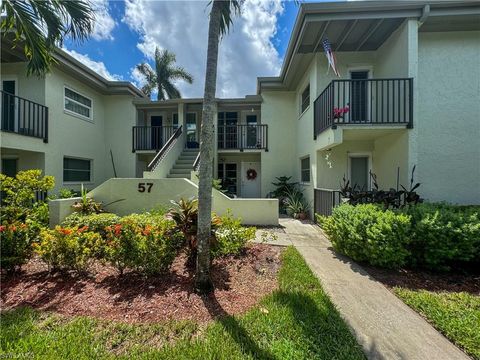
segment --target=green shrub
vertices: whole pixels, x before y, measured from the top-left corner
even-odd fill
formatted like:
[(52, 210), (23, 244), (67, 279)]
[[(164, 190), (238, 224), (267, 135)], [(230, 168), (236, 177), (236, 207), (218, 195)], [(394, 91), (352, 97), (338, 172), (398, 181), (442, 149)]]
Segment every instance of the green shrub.
[(106, 260), (118, 269), (122, 275), (124, 269), (129, 268), (150, 275), (165, 272), (169, 268), (177, 254), (182, 241), (181, 237), (177, 232), (173, 231), (174, 223), (166, 219), (156, 219), (155, 224), (145, 224), (143, 216), (134, 215), (122, 218), (118, 224), (107, 227), (106, 241), (105, 248)]
[(0, 235), (1, 249), (0, 257), (1, 267), (9, 271), (16, 269), (26, 262), (32, 254), (31, 247), (32, 243), (38, 238), (40, 231), (48, 225), (49, 216), (48, 211), (48, 204), (45, 202), (36, 202), (36, 192), (46, 192), (54, 187), (54, 178), (51, 176), (42, 176), (42, 170), (30, 170), (26, 171), (21, 171), (14, 177), (9, 177), (0, 173), (0, 187), (1, 197), (0, 222), (2, 230)]
[(42, 259), (46, 263), (52, 268), (57, 269), (75, 270), (79, 272), (85, 271), (95, 258), (97, 258), (103, 242), (100, 234), (93, 232), (88, 232), (87, 227), (77, 228), (79, 227), (65, 228), (58, 226), (52, 230), (43, 230), (41, 233), (41, 239), (38, 243), (34, 244), (35, 251)]
[(106, 234), (106, 227), (111, 226), (118, 223), (121, 218), (115, 214), (109, 213), (105, 213), (85, 215), (80, 214), (75, 212), (68, 216), (62, 223), (62, 227), (82, 227), (87, 226), (89, 231), (96, 232), (105, 238)]
[(385, 211), (376, 205), (368, 204), (354, 206), (345, 204), (335, 208), (331, 217), (319, 219), (322, 227), (329, 236), (334, 248), (341, 253), (346, 255), (357, 261), (363, 261), (375, 265), (390, 268), (396, 268), (405, 264), (410, 253), (406, 249), (410, 225), (410, 220), (409, 216), (388, 210)]
[(29, 237), (30, 232), (27, 224), (17, 222), (0, 225), (0, 236), (1, 268), (9, 271), (13, 271), (19, 268), (22, 264), (26, 263), (32, 254), (32, 250), (31, 241)]
[(445, 204), (429, 204), (425, 203), (407, 208), (403, 211), (412, 218), (411, 239), (409, 249), (412, 255), (410, 261), (412, 266), (425, 267), (432, 270), (448, 270), (452, 262), (468, 262), (480, 259), (480, 219), (478, 207), (472, 206), (456, 206)]
[(211, 253), (213, 257), (216, 257), (230, 255), (238, 255), (245, 247), (247, 242), (255, 239), (256, 229), (255, 227), (243, 227), (241, 224), (241, 220), (234, 218), (229, 211), (226, 215), (219, 218), (219, 225), (215, 232), (216, 240), (211, 248)]

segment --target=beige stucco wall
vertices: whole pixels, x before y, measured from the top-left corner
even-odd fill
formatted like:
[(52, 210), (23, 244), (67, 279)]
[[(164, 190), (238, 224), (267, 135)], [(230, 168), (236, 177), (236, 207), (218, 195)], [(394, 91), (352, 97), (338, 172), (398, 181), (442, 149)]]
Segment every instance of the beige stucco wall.
[(431, 200), (444, 200), (456, 203), (480, 203), (480, 190), (478, 185), (480, 181), (480, 32), (420, 33), (418, 48), (418, 114), (414, 129), (418, 136), (418, 180), (423, 184), (420, 190), (421, 194)]
[(261, 109), (262, 124), (268, 124), (268, 139), (269, 151), (261, 153), (262, 176), (261, 181), (261, 195), (264, 196), (275, 188), (271, 183), (274, 182), (276, 177), (285, 176), (293, 176), (295, 171), (296, 162), (296, 136), (298, 115), (297, 113), (296, 96), (294, 92), (262, 92), (263, 101)]
[[(106, 207), (108, 211), (121, 215), (145, 211), (159, 206), (168, 208), (172, 206), (171, 200), (177, 201), (182, 197), (186, 199), (197, 197), (198, 189), (197, 185), (191, 181), (186, 179), (110, 179), (89, 193), (88, 196), (92, 197), (97, 201), (108, 204), (114, 201), (121, 200)], [(219, 191), (213, 190), (213, 201), (212, 210), (219, 215), (224, 215), (229, 209), (235, 217), (241, 217), (244, 224), (257, 225), (278, 225), (278, 200), (274, 199), (230, 199)], [(138, 183), (152, 183), (151, 191), (138, 192)]]

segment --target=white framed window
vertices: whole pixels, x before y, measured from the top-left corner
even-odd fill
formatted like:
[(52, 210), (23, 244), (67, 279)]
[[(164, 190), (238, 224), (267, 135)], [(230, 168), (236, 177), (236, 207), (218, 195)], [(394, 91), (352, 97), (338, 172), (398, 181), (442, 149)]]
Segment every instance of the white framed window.
[(91, 121), (93, 118), (93, 103), (91, 99), (65, 86), (64, 89), (64, 110), (69, 113)]
[(308, 156), (301, 159), (300, 158), (301, 166), (301, 182), (304, 183), (309, 183), (310, 181), (310, 157)]
[(84, 159), (65, 156), (63, 160), (63, 182), (73, 182), (77, 183), (82, 182), (92, 182), (92, 160), (88, 159)]
[(303, 114), (309, 106), (310, 104), (310, 84), (308, 84), (303, 91), (301, 97), (301, 114)]

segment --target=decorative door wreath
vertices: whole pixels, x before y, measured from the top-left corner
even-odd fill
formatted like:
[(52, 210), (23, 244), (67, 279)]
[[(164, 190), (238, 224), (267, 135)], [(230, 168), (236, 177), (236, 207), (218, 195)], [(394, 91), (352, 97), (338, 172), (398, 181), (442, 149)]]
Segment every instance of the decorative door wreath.
[(255, 180), (257, 177), (257, 173), (255, 169), (251, 169), (251, 168), (247, 170), (247, 180)]

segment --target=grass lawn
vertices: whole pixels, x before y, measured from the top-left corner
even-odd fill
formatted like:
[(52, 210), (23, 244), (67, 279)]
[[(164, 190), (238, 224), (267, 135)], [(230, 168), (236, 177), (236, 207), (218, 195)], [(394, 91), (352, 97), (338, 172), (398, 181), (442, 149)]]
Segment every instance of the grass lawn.
[(1, 313), (0, 357), (28, 356), (28, 358), (54, 359), (61, 358), (92, 359), (121, 357), (131, 359), (292, 359), (365, 359), (361, 349), (316, 279), (298, 252), (291, 246), (284, 252), (282, 266), (279, 275), (279, 289), (261, 301), (257, 307), (240, 316), (226, 316), (204, 327), (190, 321), (139, 325), (133, 325), (97, 320), (85, 317), (67, 318), (50, 313), (38, 312), (28, 308), (23, 308)]
[(394, 291), (403, 301), (425, 317), (440, 331), (453, 342), (475, 358), (480, 360), (480, 297), (464, 292), (453, 293), (445, 292), (440, 293), (423, 290), (410, 290), (403, 288), (395, 287)]

